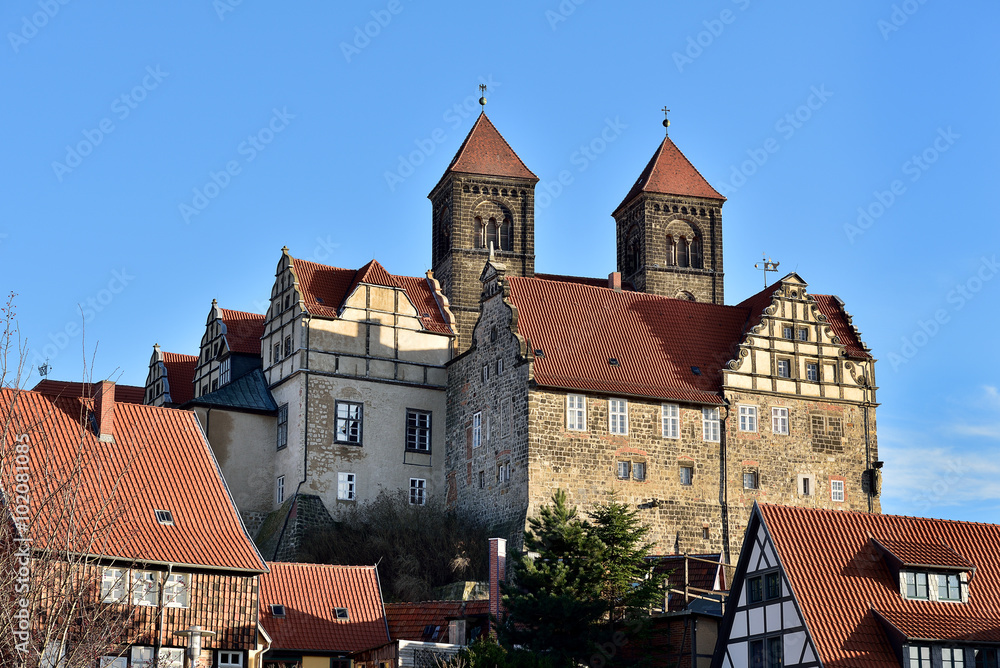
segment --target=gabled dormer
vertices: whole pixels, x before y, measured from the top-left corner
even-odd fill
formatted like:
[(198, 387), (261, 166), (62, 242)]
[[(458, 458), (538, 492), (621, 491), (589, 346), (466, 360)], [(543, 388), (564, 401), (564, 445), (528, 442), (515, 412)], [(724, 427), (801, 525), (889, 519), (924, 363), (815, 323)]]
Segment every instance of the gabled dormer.
[(199, 357), (167, 352), (163, 352), (158, 344), (154, 344), (144, 391), (144, 401), (145, 405), (176, 407), (185, 403), (193, 397), (193, 379)]
[(969, 603), (969, 585), (976, 571), (975, 565), (940, 538), (917, 542), (871, 536), (869, 540), (882, 556), (886, 564), (899, 583), (899, 594), (904, 600), (954, 603)]
[(200, 397), (217, 390), (254, 369), (261, 369), (261, 337), (263, 333), (264, 316), (260, 314), (222, 309), (214, 298), (206, 322), (206, 330), (203, 336), (194, 375), (193, 388), (194, 397)]

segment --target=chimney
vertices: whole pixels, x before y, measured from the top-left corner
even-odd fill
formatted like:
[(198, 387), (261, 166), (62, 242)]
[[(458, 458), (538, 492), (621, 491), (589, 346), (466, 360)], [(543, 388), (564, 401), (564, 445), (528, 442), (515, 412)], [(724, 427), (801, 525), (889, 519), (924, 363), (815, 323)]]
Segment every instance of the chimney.
[(111, 381), (102, 381), (94, 384), (94, 411), (96, 426), (96, 432), (101, 442), (114, 442), (115, 383)]
[(609, 274), (608, 281), (608, 287), (616, 291), (620, 292), (622, 291), (621, 280), (621, 273), (616, 271)]
[(489, 611), (492, 617), (500, 618), (502, 610), (500, 583), (505, 580), (506, 568), (506, 540), (501, 538), (489, 538)]

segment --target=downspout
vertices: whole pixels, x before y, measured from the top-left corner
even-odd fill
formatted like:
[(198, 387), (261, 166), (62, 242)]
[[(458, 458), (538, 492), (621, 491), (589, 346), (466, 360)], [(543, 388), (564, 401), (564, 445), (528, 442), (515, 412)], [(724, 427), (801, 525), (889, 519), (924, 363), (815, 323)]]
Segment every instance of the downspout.
[(728, 462), (726, 445), (727, 441), (727, 433), (726, 424), (729, 414), (729, 405), (727, 399), (726, 404), (720, 408), (720, 499), (722, 526), (722, 545), (725, 564), (731, 563), (730, 556), (730, 528), (728, 502)]
[(866, 376), (861, 376), (865, 382), (864, 393), (864, 401), (862, 405), (864, 425), (865, 450), (866, 458), (865, 474), (868, 478), (868, 488), (866, 494), (867, 498), (868, 512), (873, 513), (875, 489), (877, 475), (872, 464), (869, 422), (870, 392), (874, 379), (869, 383)]

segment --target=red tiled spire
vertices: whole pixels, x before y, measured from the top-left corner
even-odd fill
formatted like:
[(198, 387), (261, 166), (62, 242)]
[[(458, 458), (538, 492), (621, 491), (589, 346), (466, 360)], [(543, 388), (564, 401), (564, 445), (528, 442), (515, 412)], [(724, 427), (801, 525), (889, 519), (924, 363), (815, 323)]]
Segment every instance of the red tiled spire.
[(459, 172), (493, 176), (525, 178), (537, 181), (538, 177), (529, 170), (494, 126), (485, 113), (481, 113), (471, 130), (445, 172)]
[(642, 192), (698, 197), (723, 200), (727, 199), (716, 191), (667, 136), (658, 148), (629, 192), (617, 208), (616, 212)]

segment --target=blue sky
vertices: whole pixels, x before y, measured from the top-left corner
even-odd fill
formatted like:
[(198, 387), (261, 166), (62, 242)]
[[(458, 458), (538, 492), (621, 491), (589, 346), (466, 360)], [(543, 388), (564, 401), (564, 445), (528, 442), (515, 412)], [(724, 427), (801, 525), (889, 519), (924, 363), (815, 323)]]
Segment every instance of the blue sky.
[[(981, 1), (908, 0), (843, 3), (765, 3), (760, 0), (620, 3), (592, 0), (489, 3), (424, 3), (390, 0), (347, 3), (186, 0), (174, 3), (87, 3), (68, 0), (10, 0), (0, 9), (3, 140), (0, 234), (1, 288), (17, 292), (18, 317), (31, 362), (48, 356), (54, 378), (76, 380), (85, 373), (143, 385), (153, 342), (175, 352), (196, 353), (212, 298), (226, 308), (263, 311), (282, 245), (296, 256), (353, 268), (375, 257), (393, 273), (421, 275), (430, 263), (430, 208), (426, 198), (478, 114), (478, 84), (487, 82), (490, 118), (540, 180), (536, 216), (536, 266), (538, 271), (603, 276), (616, 268), (612, 213), (662, 139), (662, 106), (671, 108), (671, 137), (713, 185), (729, 196), (723, 211), (727, 302), (736, 303), (762, 287), (753, 265), (765, 253), (809, 282), (811, 291), (840, 295), (879, 362), (878, 438), (885, 476), (883, 508), (889, 512), (994, 522), (1000, 498), (1000, 394), (994, 365), (1000, 289), (996, 217), (986, 197), (997, 179), (997, 4)], [(565, 170), (572, 181), (560, 190), (554, 185)]]

